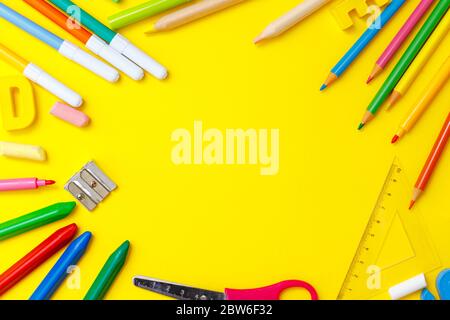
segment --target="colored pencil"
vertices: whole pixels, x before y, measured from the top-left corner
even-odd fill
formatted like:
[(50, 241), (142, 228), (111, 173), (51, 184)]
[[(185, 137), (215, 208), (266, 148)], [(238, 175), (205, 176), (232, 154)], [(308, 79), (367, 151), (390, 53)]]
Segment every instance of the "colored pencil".
[(76, 205), (76, 202), (65, 202), (61, 203), (57, 203), (30, 213), (8, 221), (4, 222), (0, 224), (0, 241), (10, 238), (35, 229), (62, 219), (67, 217), (72, 212)]
[(357, 129), (360, 130), (370, 121), (374, 118), (376, 113), (378, 110), (386, 100), (403, 75), (406, 71), (429, 37), (433, 32), (450, 6), (450, 0), (441, 0), (435, 7), (402, 56), (369, 105)]
[(410, 209), (413, 207), (420, 195), (424, 192), (438, 162), (447, 143), (450, 136), (450, 113), (449, 113), (444, 124), (436, 141), (418, 178), (415, 185), (409, 208)]
[(391, 142), (394, 143), (396, 142), (407, 133), (412, 130), (412, 129), (429, 106), (433, 100), (438, 94), (448, 80), (450, 76), (450, 55), (444, 63), (440, 68), (438, 72), (427, 87), (408, 115), (399, 128), (396, 134), (393, 138)]
[(85, 27), (90, 30), (107, 43), (113, 48), (126, 57), (151, 74), (158, 79), (165, 79), (168, 75), (167, 69), (134, 45), (126, 38), (120, 34), (110, 29), (79, 6), (69, 0), (46, 0), (54, 5), (66, 14), (70, 16), (74, 8), (77, 8), (77, 15), (71, 16), (75, 20)]
[(258, 43), (264, 40), (277, 37), (291, 28), (319, 9), (331, 0), (305, 0), (294, 8), (270, 24), (254, 39), (254, 43)]
[(359, 55), (369, 44), (375, 37), (384, 26), (388, 23), (395, 14), (404, 4), (406, 0), (393, 0), (383, 11), (380, 15), (362, 35), (337, 64), (333, 68), (325, 81), (322, 85), (320, 89), (321, 91), (328, 87), (342, 75), (347, 69), (351, 64)]
[(170, 30), (189, 23), (222, 10), (240, 3), (247, 0), (204, 0), (199, 2), (176, 11), (172, 13), (166, 15), (157, 20), (153, 25), (151, 30), (147, 31), (146, 34), (151, 33), (165, 31)]
[(31, 251), (7, 270), (0, 275), (0, 296), (6, 292), (52, 256), (67, 244), (68, 244), (75, 235), (77, 231), (77, 227), (76, 224), (72, 224), (58, 230)]
[(71, 243), (67, 248), (47, 275), (34, 292), (30, 298), (30, 300), (49, 300), (67, 276), (69, 267), (76, 265), (85, 252), (92, 236), (91, 232), (85, 232)]
[(383, 71), (383, 70), (391, 60), (395, 54), (401, 47), (402, 45), (431, 6), (434, 2), (434, 0), (422, 0), (393, 39), (388, 46), (384, 51), (377, 61), (369, 77), (368, 78), (367, 83), (370, 83), (377, 75)]
[(450, 29), (450, 14), (447, 14), (442, 20), (421, 50), (417, 56), (394, 89), (389, 98), (388, 103), (389, 107), (392, 107), (401, 97), (405, 95), (407, 91), (410, 87), (428, 61), (439, 46), (448, 33)]
[(10, 8), (2, 3), (0, 3), (0, 16), (9, 22), (53, 48), (66, 58), (76, 63), (97, 75), (110, 82), (116, 82), (119, 78), (119, 73), (113, 68), (85, 52), (81, 49), (68, 41), (61, 38), (47, 30)]
[(87, 49), (99, 56), (112, 65), (123, 72), (131, 78), (135, 80), (141, 80), (144, 76), (144, 71), (136, 65), (107, 44), (101, 39), (81, 26), (74, 27), (69, 24), (67, 16), (44, 0), (22, 0), (67, 32), (84, 44)]
[(31, 81), (45, 89), (57, 97), (74, 107), (78, 107), (82, 105), (83, 101), (81, 96), (57, 80), (33, 63), (27, 61), (0, 43), (0, 59), (4, 60), (15, 68)]
[(192, 1), (193, 0), (151, 0), (141, 4), (124, 10), (116, 13), (108, 18), (109, 26), (114, 30), (116, 30), (140, 21), (176, 7)]
[(52, 180), (33, 178), (16, 178), (14, 179), (4, 179), (0, 180), (0, 191), (10, 191), (25, 190), (29, 190), (38, 189), (38, 188), (55, 184), (56, 182)]
[(117, 276), (124, 264), (129, 250), (130, 245), (130, 241), (125, 241), (109, 258), (101, 270), (94, 282), (85, 296), (84, 300), (101, 300), (105, 295)]

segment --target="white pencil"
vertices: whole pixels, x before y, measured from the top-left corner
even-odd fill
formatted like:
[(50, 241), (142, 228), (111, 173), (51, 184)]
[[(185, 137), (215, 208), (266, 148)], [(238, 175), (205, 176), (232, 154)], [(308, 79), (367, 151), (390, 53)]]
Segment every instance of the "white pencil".
[(169, 30), (191, 22), (206, 16), (227, 8), (242, 2), (246, 0), (204, 0), (167, 15), (163, 16), (159, 20), (155, 22), (151, 30), (150, 30), (145, 33), (150, 33)]
[(283, 33), (316, 11), (331, 0), (306, 0), (267, 26), (264, 30), (259, 36), (254, 39), (254, 43), (257, 43), (261, 41), (266, 39), (273, 38)]

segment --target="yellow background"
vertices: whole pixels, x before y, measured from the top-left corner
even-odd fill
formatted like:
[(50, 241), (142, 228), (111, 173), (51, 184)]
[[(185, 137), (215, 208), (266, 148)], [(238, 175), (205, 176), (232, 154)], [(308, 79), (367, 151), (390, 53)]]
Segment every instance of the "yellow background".
[[(57, 98), (34, 86), (39, 117), (30, 128), (15, 132), (0, 131), (0, 140), (41, 145), (48, 151), (48, 162), (38, 163), (0, 157), (0, 178), (35, 176), (58, 180), (57, 186), (37, 190), (0, 194), (0, 220), (4, 221), (56, 202), (73, 200), (62, 185), (91, 158), (120, 186), (91, 214), (79, 205), (69, 218), (0, 243), (0, 270), (4, 270), (59, 227), (76, 221), (81, 232), (89, 230), (95, 235), (80, 265), (83, 285), (79, 291), (61, 287), (54, 299), (81, 299), (110, 253), (126, 239), (131, 240), (132, 248), (125, 267), (106, 297), (110, 299), (161, 299), (165, 297), (132, 287), (132, 275), (141, 274), (213, 290), (257, 287), (292, 278), (306, 280), (315, 286), (323, 300), (336, 297), (394, 156), (399, 156), (412, 186), (449, 111), (450, 89), (446, 87), (414, 130), (395, 147), (389, 143), (399, 123), (449, 52), (449, 36), (430, 61), (405, 98), (389, 114), (384, 110), (360, 133), (356, 127), (366, 107), (388, 73), (384, 74), (367, 87), (365, 81), (375, 61), (419, 1), (409, 1), (338, 82), (321, 94), (318, 90), (330, 69), (365, 29), (365, 21), (358, 19), (351, 30), (341, 31), (330, 12), (332, 3), (281, 37), (257, 47), (251, 41), (270, 22), (297, 4), (298, 0), (250, 0), (231, 9), (170, 32), (145, 37), (150, 19), (121, 30), (124, 35), (168, 67), (171, 78), (161, 82), (147, 75), (144, 81), (135, 82), (123, 76), (118, 84), (112, 85), (65, 59), (52, 49), (4, 21), (0, 21), (0, 41), (46, 70), (82, 94), (86, 101), (82, 108), (92, 119), (92, 124), (86, 129), (75, 128), (47, 114)], [(205, 128), (280, 128), (280, 173), (275, 176), (260, 176), (258, 166), (175, 166), (171, 161), (171, 133), (178, 128), (193, 130), (193, 120), (202, 120)], [(450, 260), (449, 226), (450, 153), (447, 149), (426, 193), (416, 206), (423, 214), (444, 267)], [(27, 299), (56, 261), (55, 255), (1, 298)], [(143, 2), (139, 0), (123, 0), (119, 5), (107, 0), (77, 0), (78, 4), (102, 20), (118, 10)], [(74, 43), (82, 45), (20, 0), (3, 0), (6, 4)], [(16, 75), (17, 71), (1, 62), (0, 75)], [(296, 290), (284, 297), (305, 297)]]

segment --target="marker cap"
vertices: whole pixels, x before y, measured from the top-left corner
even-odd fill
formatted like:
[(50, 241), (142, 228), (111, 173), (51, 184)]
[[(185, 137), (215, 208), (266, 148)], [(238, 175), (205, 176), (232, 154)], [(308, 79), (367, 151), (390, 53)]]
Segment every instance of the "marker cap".
[(87, 48), (123, 72), (131, 78), (135, 80), (141, 80), (144, 76), (144, 71), (138, 66), (121, 54), (98, 37), (96, 35), (92, 35), (89, 40), (85, 44)]
[(83, 101), (81, 96), (48, 74), (37, 66), (30, 62), (24, 70), (23, 74), (29, 79), (42, 87), (62, 100), (74, 107), (80, 107)]
[(108, 65), (87, 53), (75, 45), (65, 40), (58, 51), (64, 56), (73, 61), (77, 63), (101, 77), (110, 82), (117, 82), (120, 76), (117, 70)]
[(168, 74), (167, 69), (145, 53), (141, 50), (133, 45), (131, 42), (121, 35), (117, 34), (110, 43), (111, 47), (112, 47), (151, 74), (155, 77), (161, 80), (167, 78)]

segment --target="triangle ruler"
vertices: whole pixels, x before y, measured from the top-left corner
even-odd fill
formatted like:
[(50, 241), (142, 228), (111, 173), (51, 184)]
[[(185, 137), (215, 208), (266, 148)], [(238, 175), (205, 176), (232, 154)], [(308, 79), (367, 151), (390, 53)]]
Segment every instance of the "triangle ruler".
[(389, 288), (421, 273), (425, 274), (441, 266), (439, 257), (424, 224), (423, 218), (417, 210), (409, 211), (408, 207), (411, 187), (407, 182), (404, 171), (399, 163), (398, 159), (394, 159), (383, 187), (365, 230), (338, 296), (339, 300), (389, 299), (387, 293)]

